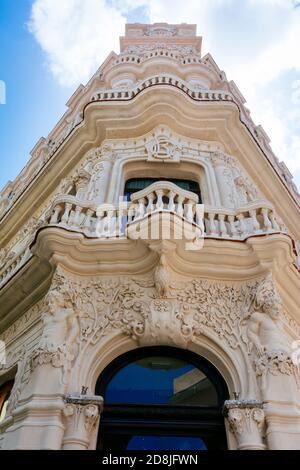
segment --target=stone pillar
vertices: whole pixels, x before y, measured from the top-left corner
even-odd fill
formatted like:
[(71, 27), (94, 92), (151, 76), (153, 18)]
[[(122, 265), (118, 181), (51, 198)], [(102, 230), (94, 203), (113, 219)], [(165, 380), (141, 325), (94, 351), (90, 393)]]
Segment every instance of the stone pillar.
[(265, 450), (266, 446), (263, 442), (263, 437), (265, 417), (262, 402), (255, 400), (227, 400), (224, 404), (223, 412), (229, 426), (229, 431), (234, 434), (237, 444), (238, 450)]
[(221, 201), (222, 205), (227, 208), (234, 208), (234, 199), (233, 192), (235, 187), (232, 174), (230, 167), (230, 157), (229, 157), (221, 152), (214, 152), (212, 156), (212, 161), (214, 168)]
[(66, 404), (63, 412), (66, 430), (63, 440), (63, 450), (87, 450), (94, 435), (97, 430), (101, 412), (103, 407), (103, 398), (100, 396), (90, 396), (79, 394), (74, 394), (72, 395), (67, 395), (65, 399)]
[(110, 179), (110, 175), (113, 162), (109, 157), (110, 156), (105, 156), (97, 166), (94, 170), (95, 174), (90, 191), (90, 196), (96, 204), (102, 204), (106, 202), (106, 198), (107, 190)]

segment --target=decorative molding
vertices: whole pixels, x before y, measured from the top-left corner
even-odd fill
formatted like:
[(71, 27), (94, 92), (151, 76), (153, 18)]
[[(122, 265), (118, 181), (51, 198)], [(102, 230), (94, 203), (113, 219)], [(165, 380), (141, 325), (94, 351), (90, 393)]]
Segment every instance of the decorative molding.
[(179, 144), (174, 141), (163, 135), (159, 135), (146, 145), (148, 156), (148, 161), (156, 161), (163, 160), (161, 161), (179, 162), (182, 155), (182, 148)]
[(103, 398), (99, 396), (92, 396), (72, 394), (73, 395), (67, 395), (65, 399), (66, 404), (63, 410), (63, 412), (66, 430), (63, 442), (63, 449), (87, 449), (93, 433), (96, 431), (97, 426), (103, 406)]
[(265, 390), (267, 377), (271, 374), (272, 376), (285, 375), (294, 376), (298, 388), (300, 384), (300, 379), (299, 368), (292, 362), (292, 341), (287, 336), (283, 329), (282, 301), (279, 295), (270, 272), (259, 284), (256, 291), (247, 325), (247, 333), (249, 340), (249, 354), (251, 355), (256, 376), (262, 379), (261, 388)]
[(229, 426), (230, 432), (235, 436), (239, 450), (264, 450), (266, 447), (263, 442), (265, 421), (265, 416), (262, 403), (254, 400), (231, 400), (224, 403), (224, 413)]
[(72, 363), (75, 358), (78, 349), (75, 343), (79, 335), (79, 329), (77, 317), (72, 307), (66, 306), (66, 302), (63, 294), (56, 289), (51, 289), (48, 293), (45, 299), (46, 309), (42, 317), (43, 325), (43, 331), (39, 343), (31, 354), (30, 361), (31, 372), (37, 367), (44, 364), (50, 364), (54, 367), (63, 369), (63, 382), (65, 383), (66, 377), (71, 369)]

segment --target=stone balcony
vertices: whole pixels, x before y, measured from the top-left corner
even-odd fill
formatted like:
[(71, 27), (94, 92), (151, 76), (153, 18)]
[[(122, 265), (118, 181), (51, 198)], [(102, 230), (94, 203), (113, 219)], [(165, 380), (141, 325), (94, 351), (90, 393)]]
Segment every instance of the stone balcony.
[[(171, 224), (171, 238), (180, 239), (181, 234), (188, 239), (196, 238), (245, 241), (249, 237), (265, 235), (276, 233), (287, 233), (287, 229), (276, 214), (273, 207), (269, 202), (262, 200), (256, 201), (234, 210), (207, 206), (198, 203), (198, 196), (191, 192), (183, 190), (173, 183), (166, 181), (158, 181), (144, 189), (131, 195), (131, 202), (122, 202), (118, 204), (103, 204), (96, 206), (90, 201), (81, 200), (74, 196), (68, 195), (62, 195), (56, 198), (51, 207), (43, 227), (58, 227), (69, 231), (81, 233), (87, 238), (111, 239), (118, 238), (149, 238), (157, 236), (157, 224)], [(9, 259), (0, 270), (0, 288), (22, 268), (32, 256), (29, 246), (24, 246)]]

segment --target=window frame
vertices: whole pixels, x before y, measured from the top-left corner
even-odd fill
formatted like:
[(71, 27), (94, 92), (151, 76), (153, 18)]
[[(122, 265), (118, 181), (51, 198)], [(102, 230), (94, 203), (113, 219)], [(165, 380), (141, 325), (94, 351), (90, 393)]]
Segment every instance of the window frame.
[(151, 346), (137, 349), (126, 353), (118, 357), (108, 365), (100, 375), (97, 381), (95, 394), (105, 397), (106, 388), (117, 372), (127, 365), (140, 359), (153, 356), (166, 356), (187, 361), (203, 372), (215, 387), (218, 398), (218, 406), (209, 406), (181, 404), (172, 405), (132, 404), (120, 403), (106, 404), (104, 398), (104, 407), (101, 417), (101, 422), (98, 437), (97, 448), (103, 450), (116, 450), (111, 445), (116, 440), (124, 445), (129, 442), (131, 435), (151, 435), (154, 431), (156, 435), (189, 436), (200, 436), (205, 438), (209, 449), (227, 449), (227, 444), (224, 420), (222, 413), (224, 401), (229, 398), (228, 388), (224, 379), (216, 368), (204, 358), (191, 351), (165, 346)]

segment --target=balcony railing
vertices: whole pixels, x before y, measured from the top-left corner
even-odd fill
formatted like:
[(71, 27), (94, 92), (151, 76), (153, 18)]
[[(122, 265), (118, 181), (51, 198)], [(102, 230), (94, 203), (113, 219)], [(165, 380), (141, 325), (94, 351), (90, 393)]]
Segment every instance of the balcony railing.
[[(233, 240), (244, 240), (251, 236), (276, 233), (288, 233), (287, 228), (275, 213), (273, 206), (264, 200), (253, 202), (236, 210), (216, 208), (198, 204), (198, 196), (191, 192), (183, 190), (173, 183), (166, 181), (159, 181), (138, 192), (131, 195), (131, 202), (122, 202), (116, 205), (110, 204), (103, 204), (97, 207), (93, 205), (91, 201), (82, 201), (73, 196), (67, 195), (59, 196), (54, 202), (50, 210), (44, 226), (54, 226), (81, 233), (87, 237), (104, 239), (120, 237), (126, 238), (127, 229), (135, 224), (140, 223), (155, 214), (174, 214), (177, 220), (181, 219), (192, 226), (206, 238)], [(24, 246), (21, 251), (9, 260), (0, 270), (0, 288), (31, 258), (32, 254), (28, 246)]]
[(197, 212), (197, 206), (199, 198), (195, 193), (181, 189), (176, 184), (166, 181), (154, 183), (142, 190), (131, 195), (131, 202), (128, 213), (128, 223), (130, 223), (134, 220), (140, 219), (151, 213), (159, 211), (165, 211), (176, 214), (190, 222), (194, 222), (199, 225), (203, 226), (202, 210)]
[(117, 205), (109, 204), (103, 204), (97, 207), (92, 206), (90, 202), (80, 201), (73, 196), (60, 196), (53, 205), (47, 224), (57, 226), (84, 233), (88, 237), (110, 238), (117, 236), (124, 236), (127, 225), (158, 212), (166, 212), (173, 213), (187, 221), (204, 228), (205, 237), (238, 240), (242, 240), (254, 235), (267, 234), (274, 232), (287, 232), (287, 228), (275, 213), (273, 206), (265, 200), (257, 201), (235, 210), (216, 208), (208, 206), (198, 205), (198, 196), (192, 192), (183, 190), (171, 182), (165, 181), (154, 183), (143, 190), (132, 194), (130, 203), (123, 202)]

